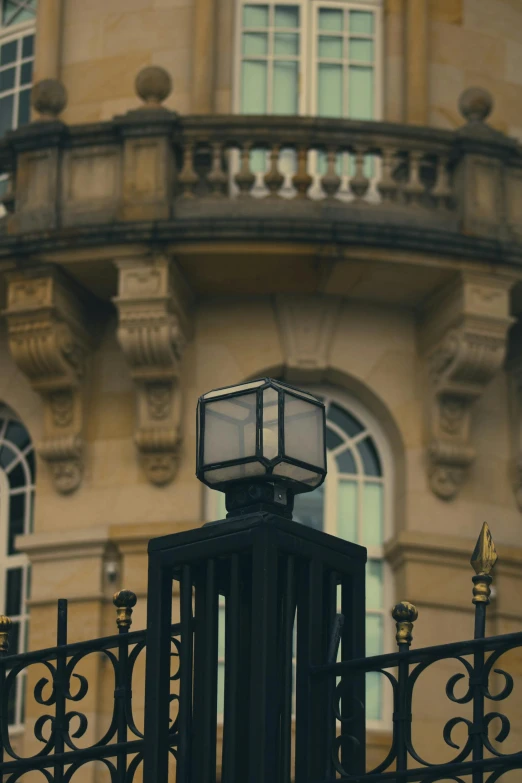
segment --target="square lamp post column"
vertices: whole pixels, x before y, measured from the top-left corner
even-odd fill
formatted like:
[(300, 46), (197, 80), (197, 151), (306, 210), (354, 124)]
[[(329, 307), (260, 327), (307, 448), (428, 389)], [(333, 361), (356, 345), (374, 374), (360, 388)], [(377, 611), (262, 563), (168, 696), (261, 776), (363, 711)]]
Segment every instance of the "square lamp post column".
[[(193, 530), (150, 540), (149, 559), (144, 781), (167, 783), (169, 746), (176, 758), (174, 778), (179, 783), (214, 783), (220, 765), (222, 782), (275, 783), (305, 782), (335, 776), (331, 759), (336, 732), (349, 734), (351, 759), (342, 759), (348, 769), (364, 773), (365, 699), (364, 678), (352, 682), (339, 701), (335, 699), (333, 679), (311, 676), (311, 668), (335, 657), (339, 635), (343, 660), (365, 657), (365, 548), (292, 522), (293, 495), (314, 490), (326, 477), (325, 411), (320, 399), (269, 378), (204, 394), (198, 402), (197, 475), (205, 484), (226, 493), (227, 518)], [(181, 634), (177, 680), (171, 681), (171, 629), (173, 600), (179, 602)], [(222, 722), (222, 766), (217, 758), (218, 723)], [(218, 693), (222, 693), (223, 711), (218, 715)], [(334, 709), (347, 720), (337, 722)], [(173, 699), (173, 682), (179, 684)], [(218, 649), (224, 637), (224, 653)]]

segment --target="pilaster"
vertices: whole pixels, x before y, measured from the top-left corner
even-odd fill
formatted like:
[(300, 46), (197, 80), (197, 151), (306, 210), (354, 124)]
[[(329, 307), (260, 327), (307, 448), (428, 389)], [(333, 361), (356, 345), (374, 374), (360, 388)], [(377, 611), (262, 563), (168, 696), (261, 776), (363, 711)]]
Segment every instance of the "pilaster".
[(475, 457), (471, 430), (472, 405), (483, 393), (487, 385), (502, 367), (506, 353), (506, 336), (513, 319), (509, 315), (509, 291), (514, 281), (501, 277), (466, 272), (461, 274), (452, 284), (431, 301), (420, 330), (420, 344), (425, 362), (428, 387), (427, 393), (428, 413), (428, 468), (431, 490), (443, 500), (452, 500), (457, 494)]
[(114, 300), (119, 312), (118, 340), (129, 366), (136, 390), (136, 416), (135, 441), (144, 471), (151, 482), (160, 486), (170, 483), (176, 474), (181, 440), (182, 398), (180, 387), (180, 363), (191, 331), (190, 310), (191, 294), (174, 262), (165, 256), (160, 254), (150, 258), (135, 258), (116, 261), (119, 271), (118, 295)]
[(26, 376), (34, 390), (40, 394), (44, 405), (44, 438), (38, 449), (40, 455), (50, 466), (55, 487), (61, 494), (68, 494), (77, 489), (81, 481), (83, 470), (83, 387), (87, 361), (92, 342), (85, 302), (56, 268), (42, 267), (24, 271), (7, 273), (7, 307), (4, 313), (7, 321), (9, 348), (14, 361)]

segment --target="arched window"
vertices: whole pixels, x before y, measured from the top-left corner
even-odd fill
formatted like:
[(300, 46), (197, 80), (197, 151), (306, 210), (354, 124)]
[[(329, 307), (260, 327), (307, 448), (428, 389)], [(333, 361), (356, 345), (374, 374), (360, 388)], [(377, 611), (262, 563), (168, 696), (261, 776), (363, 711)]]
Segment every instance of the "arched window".
[[(345, 394), (335, 396), (330, 390), (309, 388), (326, 405), (328, 473), (324, 484), (315, 491), (296, 496), (293, 517), (296, 521), (366, 547), (368, 551), (366, 574), (366, 655), (376, 655), (386, 651), (385, 640), (393, 638), (388, 629), (389, 620), (385, 608), (393, 604), (390, 573), (383, 557), (383, 543), (392, 533), (392, 499), (393, 485), (392, 462), (386, 437), (379, 424), (358, 401)], [(388, 703), (390, 695), (382, 677), (376, 673), (367, 675), (367, 696), (366, 713), (369, 724), (380, 724), (389, 718), (390, 707)], [(224, 493), (209, 491), (209, 517), (222, 518), (226, 516)], [(220, 637), (221, 654), (224, 655), (224, 636)]]
[[(0, 559), (2, 570), (0, 577), (0, 612), (8, 615), (13, 623), (10, 635), (9, 652), (13, 654), (25, 651), (27, 645), (28, 623), (28, 611), (27, 602), (30, 590), (30, 570), (27, 556), (17, 551), (15, 542), (16, 536), (32, 532), (35, 473), (35, 458), (34, 449), (28, 432), (12, 411), (5, 406), (0, 406)], [(24, 678), (19, 676), (8, 707), (8, 721), (11, 726), (20, 726), (23, 722), (23, 696)]]

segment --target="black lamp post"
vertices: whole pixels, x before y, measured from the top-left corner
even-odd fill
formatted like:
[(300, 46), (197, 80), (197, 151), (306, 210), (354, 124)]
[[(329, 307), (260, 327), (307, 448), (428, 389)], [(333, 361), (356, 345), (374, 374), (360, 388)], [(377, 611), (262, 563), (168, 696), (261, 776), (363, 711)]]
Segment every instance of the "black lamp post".
[(283, 516), (291, 517), (294, 495), (314, 490), (323, 482), (326, 475), (325, 408), (322, 402), (312, 395), (273, 379), (263, 378), (252, 382), (208, 392), (199, 398), (197, 413), (197, 477), (211, 488), (225, 492), (228, 517), (235, 516), (248, 510), (272, 510)]
[[(344, 660), (364, 658), (366, 549), (291, 521), (294, 494), (315, 490), (324, 480), (326, 473), (324, 404), (310, 394), (267, 378), (203, 394), (198, 403), (197, 475), (206, 485), (226, 493), (227, 520), (149, 541), (149, 561), (144, 780), (162, 783), (168, 779), (168, 747), (176, 731), (176, 783), (216, 783), (217, 773), (218, 722), (222, 722), (222, 783), (281, 781), (308, 781), (335, 778), (332, 753), (340, 724), (343, 767), (358, 775), (365, 770), (364, 678), (344, 680), (334, 699), (335, 680), (314, 675), (315, 668), (335, 660), (339, 642)], [(173, 654), (171, 635), (172, 605), (180, 618), (180, 649)], [(218, 692), (223, 699), (223, 712), (218, 717)], [(171, 667), (177, 659), (180, 667), (176, 674)], [(224, 630), (224, 652), (218, 644)]]

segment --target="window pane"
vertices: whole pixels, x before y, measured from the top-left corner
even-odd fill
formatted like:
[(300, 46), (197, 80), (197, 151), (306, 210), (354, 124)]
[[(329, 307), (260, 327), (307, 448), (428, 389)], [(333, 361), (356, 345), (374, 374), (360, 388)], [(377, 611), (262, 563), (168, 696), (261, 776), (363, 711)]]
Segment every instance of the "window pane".
[(341, 428), (350, 438), (362, 432), (364, 428), (357, 419), (342, 408), (334, 403), (329, 406), (327, 417)]
[(275, 10), (275, 28), (298, 28), (300, 23), (299, 16), (299, 6), (281, 5), (276, 5)]
[(324, 525), (324, 483), (318, 489), (313, 492), (297, 495), (295, 496), (294, 503), (293, 519), (295, 521), (321, 531)]
[(381, 484), (374, 484), (366, 483), (363, 492), (363, 544), (368, 547), (378, 547), (382, 545), (383, 539), (383, 488)]
[(19, 488), (24, 486), (26, 482), (26, 478), (25, 473), (22, 462), (20, 462), (9, 472), (8, 476), (10, 488), (11, 490)]
[(17, 45), (18, 41), (15, 40), (1, 46), (0, 51), (0, 65), (4, 65), (15, 62), (17, 53)]
[(365, 474), (368, 476), (381, 476), (382, 474), (381, 466), (379, 457), (372, 439), (367, 436), (364, 440), (360, 441), (357, 445), (363, 464)]
[(383, 569), (381, 561), (369, 559), (366, 568), (366, 600), (368, 609), (383, 609)]
[(352, 475), (357, 474), (357, 470), (356, 465), (351, 449), (348, 448), (339, 455), (336, 458), (337, 465), (338, 469), (341, 473), (347, 473)]
[(342, 97), (342, 87), (343, 77), (341, 65), (327, 64), (321, 63), (318, 67), (318, 115), (328, 117), (341, 117), (343, 112), (342, 109), (343, 104)]
[(16, 24), (35, 18), (36, 0), (27, 0), (23, 4), (18, 0), (4, 0), (3, 7), (2, 21), (3, 25)]
[(24, 426), (19, 421), (10, 421), (5, 434), (5, 439), (13, 443), (21, 450), (25, 449), (30, 443), (30, 438), (28, 433)]
[(0, 136), (1, 136), (12, 129), (13, 111), (14, 98), (12, 94), (0, 99)]
[(32, 57), (34, 53), (34, 35), (30, 35), (23, 38), (22, 47), (22, 57), (24, 58), (28, 57)]
[(349, 20), (350, 28), (350, 32), (353, 33), (373, 34), (373, 13), (369, 12), (355, 10), (351, 10), (349, 14), (350, 18)]
[(9, 501), (9, 517), (8, 540), (8, 554), (10, 555), (16, 552), (14, 540), (17, 535), (24, 533), (25, 499), (25, 493), (15, 495), (11, 495)]
[(351, 119), (359, 119), (364, 120), (373, 118), (374, 94), (374, 85), (373, 69), (368, 67), (350, 66), (349, 71), (349, 115)]
[(17, 654), (20, 650), (20, 622), (13, 622), (10, 629), (9, 638), (9, 654)]
[(381, 615), (366, 614), (366, 655), (369, 656), (380, 655), (383, 651), (383, 640), (382, 623), (383, 619)]
[(298, 63), (294, 61), (274, 61), (273, 84), (273, 103), (272, 110), (274, 114), (296, 114), (298, 106), (298, 96), (297, 92), (298, 84)]
[(268, 5), (245, 5), (243, 9), (243, 28), (263, 28), (268, 26), (269, 14)]
[(13, 68), (9, 68), (0, 72), (0, 91), (5, 91), (14, 88), (15, 80), (15, 76), (16, 70), (13, 66)]
[(10, 616), (20, 615), (22, 612), (22, 579), (23, 573), (22, 568), (15, 568), (13, 569), (8, 569), (6, 573), (6, 598), (5, 613)]
[(7, 445), (3, 444), (0, 448), (0, 466), (4, 468), (4, 469), (8, 467), (14, 460), (16, 456), (13, 450), (8, 447)]
[(352, 542), (357, 542), (357, 482), (346, 480), (340, 480), (338, 487), (338, 508), (337, 533), (339, 537)]
[(220, 605), (218, 615), (218, 659), (224, 659), (225, 655), (225, 606)]
[(253, 149), (250, 154), (250, 166), (251, 170), (254, 174), (266, 172), (268, 165), (268, 159), (266, 150), (257, 149)]
[(382, 695), (382, 685), (383, 677), (377, 672), (371, 672), (366, 675), (366, 720), (380, 720), (382, 717), (381, 701)]
[(19, 97), (18, 122), (18, 127), (29, 123), (30, 115), (30, 103), (31, 89), (21, 90)]
[(264, 114), (267, 110), (267, 62), (262, 62), (244, 61), (242, 67), (242, 88), (241, 103), (242, 111), (246, 114)]
[(268, 33), (243, 33), (243, 55), (265, 55), (268, 51)]
[(374, 52), (374, 45), (372, 40), (358, 39), (350, 39), (349, 50), (349, 55), (350, 59), (365, 62), (373, 62)]
[(224, 663), (218, 663), (217, 680), (217, 715), (223, 715), (224, 709), (224, 696), (225, 674), (225, 667)]
[(332, 450), (339, 446), (343, 442), (340, 436), (331, 429), (327, 427), (326, 432), (326, 446), (328, 450)]
[(342, 59), (343, 54), (342, 49), (343, 40), (342, 37), (332, 36), (319, 36), (319, 40), (318, 53), (320, 58), (333, 58)]
[(343, 11), (336, 9), (323, 9), (325, 8), (319, 10), (319, 30), (338, 31), (343, 31)]
[(274, 50), (275, 54), (290, 55), (290, 56), (299, 54), (299, 36), (295, 33), (275, 33)]

